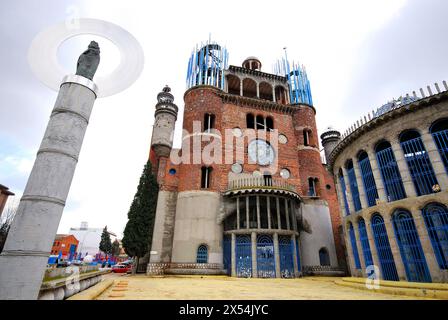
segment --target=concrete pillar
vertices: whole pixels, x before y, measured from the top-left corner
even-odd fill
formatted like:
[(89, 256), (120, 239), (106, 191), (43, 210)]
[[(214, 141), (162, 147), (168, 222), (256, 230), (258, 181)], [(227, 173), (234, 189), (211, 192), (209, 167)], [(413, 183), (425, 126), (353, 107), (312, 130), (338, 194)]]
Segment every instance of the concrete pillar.
[(385, 214), (384, 216), (383, 214), (384, 223), (387, 233), (391, 249), (396, 267), (397, 271), (400, 281), (406, 281), (406, 275), (404, 265), (401, 256), (399, 248), (395, 235), (393, 228), (391, 217), (387, 214)]
[(271, 199), (269, 196), (266, 198), (267, 202), (267, 213), (268, 225), (268, 229), (271, 229), (272, 228), (271, 223), (271, 214), (270, 201), (271, 203), (270, 199)]
[(254, 278), (258, 278), (257, 265), (257, 236), (256, 232), (252, 232), (251, 235), (251, 246), (252, 262), (252, 277)]
[(257, 81), (256, 86), (257, 93), (256, 91), (257, 97), (258, 98), (260, 98), (260, 93), (259, 84)]
[[(374, 238), (371, 227), (371, 223), (369, 219), (364, 219), (366, 227), (366, 231), (368, 238), (370, 249), (371, 252), (374, 265), (378, 267), (381, 271), (380, 261), (378, 255), (377, 249), (375, 243)], [(381, 272), (377, 275), (379, 279), (383, 279)]]
[(422, 141), (428, 153), (429, 158), (432, 165), (439, 184), (442, 190), (444, 191), (448, 190), (448, 175), (446, 174), (446, 170), (441, 156), (439, 152), (436, 144), (432, 136), (429, 132), (424, 132), (422, 135)]
[(245, 197), (246, 205), (246, 229), (249, 229), (250, 228), (249, 224), (250, 220), (249, 215), (249, 197), (247, 196)]
[(96, 85), (90, 80), (81, 76), (67, 76), (62, 84), (34, 164), (4, 247), (4, 251), (0, 256), (0, 300), (13, 299), (37, 299), (52, 245), (58, 228), (77, 163), (82, 143), (96, 96)]
[(349, 207), (349, 213), (351, 214), (355, 213), (355, 208), (352, 196), (349, 180), (348, 174), (346, 169), (344, 168), (342, 168), (343, 173), (344, 177), (345, 186), (346, 190), (347, 200)]
[(274, 85), (273, 87), (273, 94), (272, 92), (273, 96), (273, 102), (276, 102), (275, 87)]
[(258, 195), (256, 197), (256, 202), (257, 218), (257, 228), (259, 229), (261, 228), (260, 211), (260, 199)]
[(362, 179), (361, 170), (359, 166), (359, 162), (355, 159), (353, 160), (354, 170), (358, 187), (361, 206), (364, 209), (369, 207), (368, 205), (366, 193), (365, 192), (364, 183)]
[(391, 141), (392, 149), (395, 156), (398, 167), (402, 180), (407, 197), (413, 197), (417, 196), (417, 195), (412, 179), (407, 163), (404, 157), (404, 152), (397, 138)]
[(237, 197), (236, 199), (237, 213), (237, 230), (241, 229), (240, 228), (240, 210), (239, 199), (241, 198)]
[(297, 246), (296, 237), (297, 236), (293, 235), (291, 236), (291, 240), (293, 244), (293, 258), (294, 276), (298, 278), (300, 270), (298, 269), (297, 256)]
[(279, 243), (278, 234), (276, 233), (274, 233), (273, 238), (274, 249), (275, 265), (276, 278), (281, 278), (280, 260), (279, 249)]
[(282, 229), (281, 223), (280, 212), (279, 198), (277, 196), (276, 199), (276, 203), (277, 213), (278, 229)]
[(377, 160), (376, 156), (374, 152), (369, 150), (365, 150), (368, 154), (369, 159), (372, 171), (377, 189), (378, 194), (380, 202), (387, 202), (387, 196), (386, 194), (384, 185), (379, 167), (378, 168)]
[(427, 265), (433, 282), (438, 282), (442, 280), (442, 276), (440, 270), (432, 245), (424, 220), (424, 218), (421, 210), (412, 211), (413, 218), (420, 241)]
[(240, 80), (240, 96), (243, 96), (243, 80)]
[(231, 235), (231, 275), (232, 277), (236, 277), (237, 276), (236, 271), (236, 236), (233, 232)]
[(285, 211), (286, 218), (287, 230), (291, 230), (290, 225), (289, 209), (288, 202), (287, 198), (284, 199), (285, 204), (285, 208), (286, 212)]

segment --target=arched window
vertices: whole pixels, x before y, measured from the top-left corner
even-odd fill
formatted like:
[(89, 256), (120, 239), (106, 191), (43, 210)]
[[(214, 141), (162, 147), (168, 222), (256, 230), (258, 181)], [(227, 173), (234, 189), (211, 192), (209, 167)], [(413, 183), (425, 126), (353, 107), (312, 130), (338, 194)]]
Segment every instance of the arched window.
[(233, 75), (228, 75), (226, 76), (227, 88), (227, 92), (230, 94), (240, 95), (240, 79), (237, 77)]
[(448, 119), (442, 119), (437, 121), (431, 126), (430, 131), (432, 135), (437, 147), (447, 172), (448, 174)]
[(330, 259), (328, 251), (326, 248), (321, 248), (319, 251), (319, 255), (320, 265), (323, 266), (330, 266)]
[(303, 132), (304, 146), (310, 146), (311, 144), (311, 130), (309, 129), (304, 129)]
[(266, 129), (270, 131), (272, 131), (274, 128), (274, 121), (272, 117), (268, 116), (266, 119)]
[(399, 209), (394, 212), (392, 219), (396, 238), (399, 245), (401, 255), (405, 268), (408, 281), (415, 282), (431, 282), (429, 271), (414, 221), (411, 214), (407, 211), (402, 209)]
[(202, 167), (201, 170), (201, 187), (202, 189), (206, 189), (210, 188), (210, 184), (212, 169), (211, 167)]
[(344, 205), (345, 211), (347, 216), (350, 215), (350, 211), (347, 198), (345, 181), (342, 169), (340, 169), (339, 172), (339, 183), (341, 188), (342, 196), (344, 201)]
[(438, 183), (429, 157), (419, 133), (414, 130), (404, 131), (400, 136), (400, 143), (404, 153), (405, 158), (418, 196), (434, 193), (435, 190), (438, 190)]
[(255, 81), (249, 78), (245, 78), (243, 81), (243, 96), (252, 98), (256, 98), (257, 96), (257, 85)]
[(261, 130), (265, 130), (266, 125), (265, 124), (265, 120), (263, 116), (259, 115), (257, 115), (256, 118), (256, 129)]
[(406, 195), (397, 163), (393, 152), (392, 147), (389, 142), (383, 141), (376, 146), (375, 150), (378, 163), (384, 185), (389, 202), (395, 201), (406, 198)]
[(318, 195), (317, 188), (318, 180), (319, 179), (310, 177), (308, 180), (309, 183), (308, 196), (313, 197), (317, 197)]
[(379, 198), (376, 183), (373, 174), (369, 158), (367, 152), (361, 151), (358, 156), (358, 163), (360, 168), (366, 196), (368, 205), (370, 207), (375, 206), (378, 198)]
[(446, 206), (442, 204), (436, 203), (431, 203), (426, 206), (423, 210), (423, 215), (425, 223), (440, 269), (447, 270), (448, 268), (448, 210)]
[(364, 219), (361, 218), (358, 222), (358, 227), (361, 245), (362, 245), (362, 250), (365, 264), (366, 268), (372, 265), (374, 265), (369, 242), (367, 233), (366, 226)]
[(215, 116), (214, 114), (206, 113), (204, 116), (204, 132), (210, 132), (212, 128), (213, 130), (215, 127)]
[(208, 250), (207, 246), (202, 244), (202, 245), (199, 246), (197, 250), (197, 259), (196, 263), (208, 263)]
[(357, 245), (356, 238), (353, 225), (351, 224), (353, 223), (349, 223), (349, 233), (352, 250), (352, 252), (355, 264), (355, 268), (357, 269), (361, 269), (361, 265), (360, 261), (359, 256)]
[(261, 82), (259, 85), (259, 94), (260, 98), (266, 100), (273, 101), (273, 89), (271, 85), (269, 83), (265, 82)]
[(246, 115), (246, 124), (248, 129), (255, 129), (255, 118), (253, 114), (250, 113)]
[(386, 228), (384, 224), (384, 220), (380, 214), (374, 214), (371, 219), (371, 226), (378, 255), (381, 270), (384, 280), (399, 281), (398, 273), (397, 272), (395, 263), (392, 252), (390, 246), (389, 240)]
[(360, 211), (362, 208), (359, 195), (359, 191), (355, 174), (353, 162), (351, 159), (347, 161), (346, 166), (349, 182), (352, 198), (354, 205), (355, 211)]
[(285, 88), (282, 86), (276, 86), (275, 89), (275, 101), (280, 104), (287, 104), (287, 94)]

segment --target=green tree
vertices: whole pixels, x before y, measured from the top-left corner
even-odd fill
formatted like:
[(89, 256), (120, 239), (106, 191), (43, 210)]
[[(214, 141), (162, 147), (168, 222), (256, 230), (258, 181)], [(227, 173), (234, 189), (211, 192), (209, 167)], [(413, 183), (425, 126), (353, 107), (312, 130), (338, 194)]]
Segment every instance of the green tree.
[(116, 239), (112, 244), (112, 256), (119, 256), (120, 252), (120, 244), (118, 240)]
[(128, 213), (128, 221), (124, 230), (122, 243), (126, 253), (130, 256), (136, 258), (136, 262), (132, 272), (135, 273), (139, 262), (139, 258), (145, 256), (151, 246), (155, 217), (158, 193), (159, 189), (157, 181), (152, 171), (151, 162), (148, 160), (143, 170), (137, 190)]
[(102, 233), (99, 248), (102, 251), (107, 255), (112, 253), (112, 243), (110, 237), (110, 236), (107, 230), (107, 226), (105, 226)]

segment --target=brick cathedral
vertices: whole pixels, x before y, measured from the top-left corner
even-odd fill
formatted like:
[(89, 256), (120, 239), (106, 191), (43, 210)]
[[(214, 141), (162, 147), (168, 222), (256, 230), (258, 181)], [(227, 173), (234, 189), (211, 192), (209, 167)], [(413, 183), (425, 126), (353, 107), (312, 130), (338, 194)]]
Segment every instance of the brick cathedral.
[(227, 49), (210, 41), (193, 50), (187, 69), (187, 89), (184, 95), (182, 149), (173, 149), (173, 137), (178, 110), (169, 86), (158, 94), (151, 144), (150, 157), (160, 187), (151, 250), (147, 264), (147, 274), (227, 274), (234, 277), (291, 278), (309, 274), (341, 274), (345, 268), (345, 259), (337, 200), (333, 177), (321, 160), (315, 117), (316, 113), (311, 94), (310, 83), (304, 68), (283, 59), (276, 64), (272, 73), (262, 72), (262, 62), (255, 57), (249, 57), (239, 66), (229, 65)]

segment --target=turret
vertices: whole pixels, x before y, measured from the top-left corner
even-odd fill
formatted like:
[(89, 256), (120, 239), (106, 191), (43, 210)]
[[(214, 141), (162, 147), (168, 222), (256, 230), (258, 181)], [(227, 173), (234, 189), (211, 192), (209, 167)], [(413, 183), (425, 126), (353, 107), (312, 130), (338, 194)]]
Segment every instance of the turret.
[(324, 147), (325, 157), (328, 164), (329, 162), (331, 153), (341, 140), (341, 133), (329, 127), (328, 130), (321, 135), (321, 139), (322, 145)]
[(170, 93), (171, 89), (167, 86), (165, 86), (162, 91), (157, 96), (158, 103), (156, 104), (155, 119), (152, 136), (151, 147), (154, 151), (157, 157), (169, 157), (172, 148), (175, 125), (177, 119), (178, 107), (173, 102), (175, 97)]

